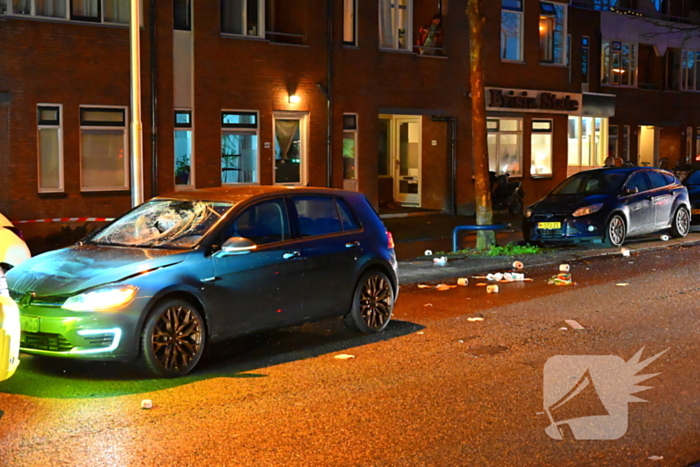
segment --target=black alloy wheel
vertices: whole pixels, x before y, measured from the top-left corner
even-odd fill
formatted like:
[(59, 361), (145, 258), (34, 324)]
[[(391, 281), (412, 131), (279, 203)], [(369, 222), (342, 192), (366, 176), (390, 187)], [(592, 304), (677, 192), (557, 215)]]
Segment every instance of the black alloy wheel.
[(685, 207), (681, 206), (675, 212), (670, 232), (672, 237), (677, 238), (683, 238), (689, 233), (691, 220), (689, 211)]
[(178, 299), (173, 299), (161, 303), (153, 311), (147, 320), (142, 337), (142, 349), (144, 361), (148, 370), (155, 375), (163, 377), (173, 377), (185, 375), (193, 369), (201, 358), (204, 348), (206, 331), (203, 318), (196, 308), (186, 301)]
[(346, 324), (352, 329), (365, 333), (377, 333), (385, 329), (389, 322), (393, 311), (395, 294), (393, 285), (385, 273), (373, 269), (364, 274), (359, 281), (355, 291), (351, 310), (346, 317)]

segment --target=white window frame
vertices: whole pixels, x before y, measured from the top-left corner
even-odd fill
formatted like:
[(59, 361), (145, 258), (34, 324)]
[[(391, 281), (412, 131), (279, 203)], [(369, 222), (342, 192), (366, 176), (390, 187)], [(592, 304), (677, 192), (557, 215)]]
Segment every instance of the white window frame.
[(396, 26), (399, 22), (399, 11), (401, 8), (396, 6), (396, 2), (401, 0), (379, 0), (378, 4), (380, 12), (379, 19), (381, 22), (381, 15), (382, 4), (388, 2), (390, 11), (392, 28), (391, 33), (393, 44), (389, 46), (382, 45), (381, 34), (381, 26), (378, 24), (380, 36), (379, 44), (381, 50), (394, 50), (412, 52), (413, 48), (413, 0), (406, 0), (406, 27), (404, 31), (404, 45), (400, 48), (400, 37), (399, 30)]
[[(547, 3), (563, 7), (563, 29), (561, 32), (563, 44), (562, 45), (561, 62), (554, 61), (554, 40), (555, 30), (552, 31), (552, 61), (544, 60), (546, 61), (540, 60), (540, 65), (557, 66), (567, 66), (567, 47), (568, 25), (568, 1), (564, 2), (560, 0), (540, 0), (540, 5), (543, 3)], [(539, 12), (538, 18), (542, 16)]]
[[(221, 186), (258, 185), (260, 178), (260, 166), (261, 162), (260, 147), (260, 114), (258, 110), (244, 109), (222, 109), (220, 115), (221, 137), (225, 135), (244, 135), (257, 137), (257, 146), (255, 158), (256, 167), (255, 168), (255, 176), (251, 181), (231, 182), (224, 182), (223, 171), (223, 167), (219, 168), (221, 179)], [(255, 128), (242, 126), (225, 126), (223, 122), (223, 113), (246, 114), (255, 114)], [(222, 148), (220, 143), (220, 154)]]
[[(638, 43), (634, 42), (612, 40), (610, 39), (603, 39), (601, 42), (601, 64), (600, 68), (601, 76), (601, 86), (623, 87), (632, 88), (637, 87), (638, 67), (639, 50)], [(604, 83), (606, 66), (604, 54), (605, 44), (609, 44), (610, 51), (609, 54), (609, 62), (607, 66), (609, 73), (613, 73), (613, 66), (614, 60), (612, 47), (614, 42), (619, 42), (622, 50), (623, 44), (626, 44), (630, 46), (630, 50), (634, 50), (634, 59), (630, 61), (630, 67), (634, 68), (625, 71), (631, 73), (630, 80), (630, 84), (613, 84), (613, 75), (611, 74), (607, 76), (608, 82)]]
[[(242, 37), (265, 38), (266, 27), (265, 6), (265, 0), (257, 0), (258, 4), (258, 31), (254, 34), (250, 34), (248, 30), (247, 19), (247, 2), (244, 0), (220, 0), (219, 7), (221, 34)], [(240, 1), (242, 4), (242, 33), (224, 32), (221, 23), (221, 11), (224, 1)]]
[[(124, 191), (130, 189), (130, 174), (129, 167), (130, 163), (129, 130), (128, 121), (129, 123), (129, 108), (124, 106), (92, 105), (80, 105), (80, 111), (82, 115), (82, 109), (107, 109), (124, 110), (124, 122), (123, 126), (111, 125), (99, 126), (101, 125), (84, 125), (80, 120), (80, 170), (81, 192), (114, 191)], [(90, 186), (85, 186), (82, 168), (83, 154), (82, 141), (83, 131), (96, 130), (113, 130), (116, 129), (123, 129), (124, 151), (123, 161), (124, 169), (123, 185), (110, 187)]]
[[(525, 0), (520, 0), (520, 9), (518, 10), (505, 7), (504, 8), (501, 0), (501, 42), (499, 52), (499, 54), (501, 61), (506, 62), (523, 63), (524, 61), (523, 33), (524, 27), (524, 20)], [(503, 57), (504, 45), (503, 22), (503, 12), (507, 12), (510, 14), (514, 14), (519, 16), (519, 27), (518, 48), (519, 46), (518, 55), (519, 59), (511, 59)]]
[[(531, 176), (535, 178), (540, 177), (550, 177), (553, 175), (554, 153), (554, 142), (553, 138), (554, 134), (554, 120), (547, 118), (538, 118), (536, 119), (532, 119), (530, 125), (530, 169), (529, 171)], [(536, 135), (549, 135), (549, 171), (537, 173), (533, 172), (534, 167), (534, 159), (532, 154), (533, 138)], [(549, 122), (549, 129), (547, 130), (536, 129), (535, 126), (538, 123), (544, 123)]]
[[(37, 105), (37, 185), (39, 193), (60, 193), (65, 191), (64, 182), (64, 163), (63, 140), (63, 111), (62, 104), (48, 104), (42, 103)], [(59, 186), (56, 188), (43, 188), (41, 184), (41, 140), (39, 136), (42, 129), (53, 129), (58, 130), (58, 164)], [(58, 107), (58, 125), (47, 124), (40, 122), (38, 117), (40, 109), (47, 107)]]
[[(195, 186), (194, 177), (195, 173), (194, 160), (194, 128), (193, 113), (191, 108), (174, 108), (174, 135), (179, 132), (189, 131), (191, 133), (190, 148), (190, 156), (189, 165), (190, 169), (189, 182), (188, 184), (177, 184), (175, 171), (177, 170), (177, 161), (176, 154), (173, 154), (174, 158), (173, 160), (175, 165), (173, 174), (174, 176), (174, 185), (176, 190), (181, 189), (189, 189)], [(184, 124), (178, 125), (177, 122), (177, 113), (189, 113), (189, 125), (185, 126)]]
[[(36, 4), (37, 0), (25, 0), (30, 3), (30, 13), (15, 12), (13, 2), (16, 0), (7, 0), (5, 15), (14, 15), (26, 17), (27, 16), (53, 20), (64, 20), (84, 22), (100, 24), (115, 24), (128, 26), (130, 15), (127, 15), (127, 21), (123, 22), (114, 22), (105, 20), (105, 15), (104, 0), (98, 0), (99, 6), (99, 18), (91, 19), (84, 17), (75, 16), (71, 14), (72, 6), (72, 0), (61, 0), (64, 4), (65, 12), (65, 16), (55, 16), (39, 15), (36, 13), (37, 9)], [(128, 9), (131, 4), (130, 0), (122, 0), (125, 4)], [(139, 8), (142, 9), (141, 1), (139, 0)]]
[[(343, 46), (358, 47), (358, 29), (357, 22), (358, 24), (357, 11), (357, 0), (343, 0)], [(352, 32), (352, 40), (350, 41), (346, 40), (346, 32)]]
[[(489, 134), (496, 135), (496, 168), (491, 167), (491, 159), (490, 154), (486, 154), (489, 156), (489, 171), (493, 171), (498, 174), (502, 174), (501, 168), (498, 159), (500, 151), (500, 135), (518, 135), (518, 157), (520, 168), (520, 173), (516, 174), (508, 174), (512, 178), (521, 178), (524, 173), (523, 141), (524, 137), (524, 119), (521, 117), (503, 117), (487, 116), (487, 139)], [(510, 120), (518, 122), (518, 130), (500, 130), (500, 120)], [(498, 128), (494, 131), (489, 129), (489, 122), (498, 121)], [(487, 143), (487, 153), (488, 151), (488, 141)]]

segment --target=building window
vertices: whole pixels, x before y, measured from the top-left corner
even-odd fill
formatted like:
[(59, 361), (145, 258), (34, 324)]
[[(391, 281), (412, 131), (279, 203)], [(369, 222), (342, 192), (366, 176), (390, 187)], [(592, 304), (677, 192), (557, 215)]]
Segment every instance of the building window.
[(38, 188), (39, 192), (64, 192), (63, 177), (62, 127), (61, 105), (40, 105), (37, 110), (38, 126)]
[(0, 0), (0, 12), (10, 14), (69, 19), (81, 21), (128, 24), (130, 19), (130, 0), (11, 0), (7, 4), (2, 0)]
[(625, 42), (604, 40), (602, 44), (602, 84), (618, 86), (636, 86), (636, 76), (637, 44)]
[(553, 121), (548, 119), (546, 120), (541, 120), (532, 120), (531, 132), (531, 166), (530, 171), (531, 175), (538, 176), (552, 175), (552, 153), (553, 149), (552, 145), (553, 127)]
[(175, 166), (174, 170), (175, 186), (190, 186), (193, 184), (192, 175), (192, 155), (193, 151), (192, 138), (192, 114), (191, 110), (175, 110), (174, 133), (174, 158)]
[(700, 51), (669, 49), (667, 54), (669, 87), (672, 89), (695, 91), (700, 91), (700, 71), (697, 69), (700, 68)]
[(559, 4), (547, 2), (540, 2), (539, 32), (540, 40), (540, 62), (564, 65), (566, 52), (566, 6)]
[(81, 190), (86, 191), (96, 191), (125, 190), (129, 188), (128, 179), (128, 173), (129, 161), (127, 151), (128, 137), (126, 129), (126, 108), (80, 107), (81, 136)]
[(580, 117), (573, 117), (569, 116), (568, 145), (568, 175), (594, 167), (598, 167), (603, 165), (609, 147), (608, 142), (608, 118)]
[(587, 84), (589, 77), (589, 62), (590, 42), (590, 38), (587, 36), (583, 36), (581, 42), (581, 80), (582, 84)]
[(693, 157), (693, 127), (686, 127), (686, 155), (685, 160), (686, 164), (692, 163)]
[(221, 147), (221, 178), (222, 184), (248, 183), (254, 183), (258, 181), (258, 113), (253, 111), (223, 111), (221, 115), (222, 132)]
[(522, 0), (502, 0), (501, 31), (501, 59), (507, 60), (522, 61), (522, 30), (523, 4)]
[(260, 0), (221, 0), (221, 32), (247, 36), (264, 37), (264, 26), (263, 22), (264, 14), (264, 2)]
[(381, 48), (404, 50), (412, 50), (412, 0), (379, 0), (379, 44)]
[(623, 125), (622, 142), (622, 156), (623, 162), (628, 162), (630, 154), (630, 125)]
[(346, 45), (356, 46), (357, 42), (356, 38), (357, 36), (356, 13), (356, 4), (357, 0), (344, 0), (343, 17), (343, 43)]
[(507, 173), (512, 176), (522, 176), (522, 119), (513, 119), (503, 118), (501, 119), (487, 119), (489, 166), (489, 170), (500, 174)]
[(619, 154), (618, 151), (618, 135), (619, 127), (616, 125), (609, 125), (608, 134), (608, 146), (607, 157), (614, 158), (612, 159), (617, 159)]
[(357, 139), (357, 114), (343, 114), (343, 178), (346, 180), (356, 180), (356, 161)]
[(174, 0), (173, 6), (174, 22), (174, 29), (177, 30), (191, 31), (191, 0)]

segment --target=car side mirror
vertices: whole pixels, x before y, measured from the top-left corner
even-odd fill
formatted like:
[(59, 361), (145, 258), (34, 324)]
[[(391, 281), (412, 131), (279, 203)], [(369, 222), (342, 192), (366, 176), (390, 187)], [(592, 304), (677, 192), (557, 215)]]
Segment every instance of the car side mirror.
[(626, 188), (625, 189), (624, 191), (626, 195), (630, 195), (638, 193), (639, 191), (638, 187), (634, 186), (630, 186)]
[(219, 253), (219, 256), (237, 255), (249, 253), (257, 248), (257, 244), (251, 240), (244, 237), (235, 236), (227, 239), (223, 244)]

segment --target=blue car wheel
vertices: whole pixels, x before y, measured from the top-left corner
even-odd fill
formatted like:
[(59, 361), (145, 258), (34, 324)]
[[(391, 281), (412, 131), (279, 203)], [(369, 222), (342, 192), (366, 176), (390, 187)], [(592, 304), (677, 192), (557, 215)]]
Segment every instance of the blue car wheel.
[(690, 215), (687, 209), (681, 206), (677, 210), (675, 214), (673, 219), (671, 231), (671, 235), (675, 238), (680, 238), (684, 237), (689, 233), (690, 227)]
[(623, 219), (620, 215), (616, 214), (609, 221), (607, 225), (605, 242), (608, 246), (617, 247), (621, 246), (624, 243), (626, 235), (626, 227), (625, 223)]

